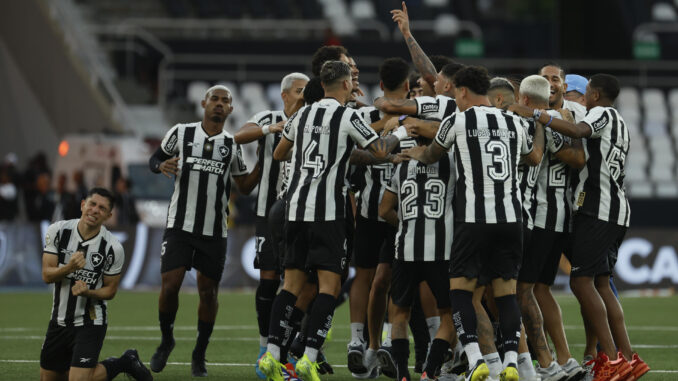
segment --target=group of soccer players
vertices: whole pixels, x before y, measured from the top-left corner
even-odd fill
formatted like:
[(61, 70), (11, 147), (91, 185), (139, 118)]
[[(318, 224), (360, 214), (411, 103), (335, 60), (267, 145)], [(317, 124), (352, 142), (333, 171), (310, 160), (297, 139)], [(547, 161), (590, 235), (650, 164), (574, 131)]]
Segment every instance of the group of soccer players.
[[(415, 370), (423, 380), (559, 380), (634, 381), (650, 370), (629, 343), (622, 310), (609, 281), (619, 246), (629, 225), (630, 211), (624, 188), (624, 167), (630, 144), (628, 129), (614, 106), (620, 83), (611, 75), (597, 74), (579, 89), (582, 104), (566, 100), (565, 72), (556, 65), (547, 65), (518, 83), (502, 78), (491, 78), (483, 67), (465, 66), (444, 57), (427, 57), (411, 34), (406, 6), (391, 13), (404, 37), (418, 74), (414, 75), (408, 63), (399, 58), (387, 58), (378, 70), (384, 95), (371, 105), (361, 104), (357, 63), (343, 46), (321, 47), (312, 59), (312, 77), (291, 72), (280, 81), (284, 110), (258, 112), (233, 136), (222, 129), (233, 108), (230, 90), (222, 85), (209, 88), (202, 103), (205, 110), (202, 122), (174, 125), (150, 160), (151, 171), (176, 178), (161, 255), (162, 288), (158, 308), (162, 339), (151, 359), (151, 371), (162, 372), (175, 345), (173, 331), (180, 287), (187, 269), (196, 268), (199, 292), (198, 335), (192, 357), (192, 376), (207, 376), (205, 354), (217, 314), (217, 291), (225, 261), (229, 196), (232, 183), (245, 195), (259, 185), (256, 208), (256, 266), (261, 272), (255, 300), (260, 337), (256, 371), (259, 378), (277, 381), (293, 378), (314, 381), (332, 370), (322, 351), (343, 284), (349, 286), (351, 337), (347, 350), (347, 365), (355, 378), (374, 378), (381, 374), (399, 381), (410, 380), (408, 324), (415, 339)], [(115, 295), (122, 259), (121, 247), (101, 225), (113, 206), (104, 190), (94, 190), (83, 204), (83, 218), (53, 225), (47, 234), (43, 274), (47, 282), (56, 282), (54, 312), (41, 358), (43, 379), (61, 379), (68, 368), (87, 379), (111, 379), (122, 371), (141, 379), (152, 379), (134, 350), (96, 365), (105, 332), (107, 300)], [(571, 265), (570, 285), (580, 304), (588, 339), (582, 364), (570, 355), (559, 306), (550, 291), (564, 252)], [(258, 161), (250, 172), (243, 161), (240, 144), (258, 143)], [(349, 263), (356, 268), (355, 278), (346, 281)], [(96, 343), (83, 342), (86, 335), (98, 338)], [(549, 347), (547, 336), (553, 341), (555, 356)]]

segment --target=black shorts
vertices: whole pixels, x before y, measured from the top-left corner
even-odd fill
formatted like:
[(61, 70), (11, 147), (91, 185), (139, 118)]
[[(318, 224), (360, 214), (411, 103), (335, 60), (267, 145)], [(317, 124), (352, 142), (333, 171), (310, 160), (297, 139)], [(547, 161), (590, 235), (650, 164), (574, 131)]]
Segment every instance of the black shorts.
[(449, 289), (449, 279), (447, 271), (449, 265), (448, 261), (422, 262), (408, 262), (396, 259), (393, 262), (391, 284), (391, 296), (394, 303), (398, 306), (404, 308), (408, 308), (412, 307), (415, 296), (419, 294), (419, 285), (422, 281), (426, 281), (436, 299), (438, 309), (450, 308)]
[(567, 233), (551, 231), (535, 227), (531, 234), (531, 238), (529, 242), (524, 242), (524, 248), (522, 262), (518, 278), (519, 281), (527, 283), (541, 283), (551, 286), (554, 282), (558, 269), (559, 261), (565, 247), (569, 234)]
[(102, 325), (80, 326), (76, 327), (70, 326), (60, 326), (55, 321), (50, 321), (40, 355), (40, 364), (41, 368), (52, 371), (61, 372), (67, 371), (70, 367), (93, 368), (97, 365), (99, 356), (106, 333), (107, 325)]
[(195, 268), (204, 275), (216, 281), (220, 281), (224, 268), (226, 256), (227, 238), (197, 237), (192, 234), (176, 229), (166, 229), (164, 236), (164, 240), (162, 244), (161, 259), (161, 273), (184, 267), (188, 270)]
[(510, 223), (492, 224), (455, 222), (454, 237), (450, 267), (450, 278), (464, 277), (470, 279), (478, 278), (478, 285), (488, 285), (493, 279), (500, 278), (507, 280), (517, 278), (521, 262), (523, 234), (521, 223)]
[(571, 277), (583, 276), (592, 277), (600, 275), (611, 275), (617, 260), (618, 250), (626, 233), (626, 227), (603, 221), (587, 215), (577, 214), (574, 221), (574, 230), (572, 236), (571, 269)]
[(256, 255), (254, 259), (254, 268), (262, 270), (273, 270), (280, 274), (280, 266), (281, 264), (277, 255), (278, 251), (274, 249), (275, 244), (270, 233), (270, 229), (269, 220), (265, 217), (261, 217), (257, 216), (255, 222)]
[(304, 271), (315, 270), (326, 270), (342, 275), (347, 266), (346, 234), (346, 224), (344, 220), (335, 221), (307, 222), (287, 221), (285, 227), (285, 248), (284, 269), (296, 269)]
[(376, 268), (378, 263), (392, 263), (395, 253), (395, 239), (396, 229), (392, 226), (385, 222), (375, 220), (371, 220), (358, 215), (356, 218), (356, 228), (354, 240), (354, 259), (356, 267), (365, 268)]
[(284, 258), (284, 226), (286, 222), (285, 214), (286, 204), (285, 199), (279, 199), (273, 203), (269, 211), (268, 215), (269, 231), (272, 242), (272, 249), (279, 262), (279, 266), (282, 270), (282, 262)]

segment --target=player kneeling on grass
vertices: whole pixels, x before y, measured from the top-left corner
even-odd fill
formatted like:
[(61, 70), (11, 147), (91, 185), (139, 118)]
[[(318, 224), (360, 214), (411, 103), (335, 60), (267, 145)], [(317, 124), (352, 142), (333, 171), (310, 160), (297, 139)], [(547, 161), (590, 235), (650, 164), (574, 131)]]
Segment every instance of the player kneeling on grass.
[(111, 215), (114, 199), (108, 190), (101, 188), (93, 188), (81, 203), (82, 218), (56, 222), (49, 227), (45, 239), (42, 268), (42, 276), (45, 283), (54, 283), (54, 297), (51, 317), (40, 357), (40, 381), (75, 380), (111, 380), (121, 373), (125, 373), (137, 380), (153, 380), (150, 371), (140, 362), (136, 349), (127, 350), (120, 358), (110, 358), (98, 364), (98, 359), (106, 333), (108, 320), (106, 300), (112, 299), (116, 294), (124, 261), (123, 248), (116, 238), (102, 225)]
[[(414, 297), (422, 280), (427, 282), (436, 299), (441, 318), (440, 326), (431, 346), (426, 368), (422, 374), (422, 380), (435, 379), (435, 375), (450, 344), (450, 338), (456, 341), (456, 333), (452, 322), (447, 275), (452, 244), (453, 223), (452, 200), (454, 185), (453, 153), (446, 153), (437, 161), (427, 165), (416, 160), (408, 160), (397, 165), (379, 207), (379, 215), (389, 223), (399, 228), (395, 240), (395, 256), (391, 286), (391, 294), (395, 308), (392, 319), (392, 346), (396, 364), (398, 381), (411, 379), (408, 369), (409, 343), (407, 336), (407, 327)], [(430, 144), (430, 139), (418, 138), (425, 141)]]

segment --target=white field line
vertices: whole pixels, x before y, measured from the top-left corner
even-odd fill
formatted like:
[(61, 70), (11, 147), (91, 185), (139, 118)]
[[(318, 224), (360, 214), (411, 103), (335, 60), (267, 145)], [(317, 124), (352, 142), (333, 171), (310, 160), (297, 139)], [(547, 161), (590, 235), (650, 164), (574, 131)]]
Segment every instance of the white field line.
[[(252, 366), (255, 364), (243, 363), (226, 363), (206, 362), (210, 366), (236, 367), (247, 367)], [(0, 363), (39, 363), (39, 360), (16, 360), (0, 359)], [(649, 373), (678, 373), (678, 370), (658, 370), (652, 369)], [(192, 364), (189, 362), (169, 362), (166, 364), (170, 365), (185, 366), (189, 366)], [(346, 368), (347, 365), (336, 364), (338, 365), (332, 365), (333, 368)]]

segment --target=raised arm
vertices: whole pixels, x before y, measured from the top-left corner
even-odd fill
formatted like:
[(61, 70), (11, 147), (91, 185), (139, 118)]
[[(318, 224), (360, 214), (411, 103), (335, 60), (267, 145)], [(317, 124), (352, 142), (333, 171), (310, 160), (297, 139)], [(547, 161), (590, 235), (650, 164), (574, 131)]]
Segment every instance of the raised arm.
[(402, 10), (391, 10), (392, 18), (397, 24), (406, 42), (414, 64), (424, 80), (433, 88), (437, 73), (435, 67), (428, 57), (423, 51), (412, 35), (409, 26), (409, 18), (405, 1), (402, 1)]
[(281, 132), (283, 128), (285, 121), (280, 121), (280, 122), (268, 125), (261, 126), (257, 123), (249, 122), (242, 126), (240, 130), (234, 135), (234, 139), (236, 143), (241, 144), (249, 143), (257, 140), (271, 133)]
[(374, 100), (374, 107), (385, 113), (390, 114), (402, 114), (413, 115), (417, 114), (417, 104), (415, 100), (409, 99), (393, 99), (381, 97)]

